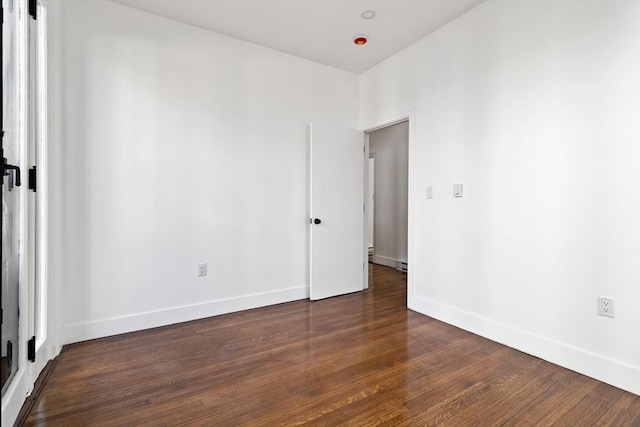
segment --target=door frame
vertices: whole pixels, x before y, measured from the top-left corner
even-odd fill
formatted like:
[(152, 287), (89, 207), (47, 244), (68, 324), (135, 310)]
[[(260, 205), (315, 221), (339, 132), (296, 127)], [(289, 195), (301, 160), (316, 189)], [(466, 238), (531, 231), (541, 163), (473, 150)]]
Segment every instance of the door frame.
[[(47, 50), (50, 42), (47, 27), (49, 5), (55, 5), (46, 0), (36, 0), (38, 19), (34, 22), (28, 12), (27, 0), (16, 0), (21, 16), (19, 31), (19, 65), (20, 83), (17, 89), (20, 99), (19, 105), (21, 149), (22, 155), (23, 186), (20, 197), (23, 208), (20, 219), (21, 249), (19, 303), (20, 309), (19, 330), (20, 338), (18, 344), (20, 365), (12, 382), (2, 398), (2, 424), (13, 425), (27, 397), (33, 390), (34, 384), (45, 365), (60, 352), (59, 336), (51, 334), (50, 314), (47, 308), (50, 297), (47, 291), (47, 279), (49, 274), (47, 269), (48, 247), (48, 207), (49, 193), (47, 183), (49, 154), (47, 150), (51, 124), (47, 119), (50, 110), (49, 81), (51, 77)], [(38, 167), (37, 192), (33, 193), (28, 187), (28, 171), (34, 164), (34, 160)], [(36, 335), (36, 363), (27, 360), (27, 338)], [(34, 218), (36, 198), (40, 209), (37, 223)], [(37, 155), (33, 152), (37, 143)], [(39, 257), (38, 266), (33, 263)], [(38, 42), (38, 50), (33, 49)], [(36, 63), (40, 67), (36, 73)], [(35, 240), (35, 233), (40, 235)]]
[[(407, 223), (407, 305), (409, 300), (413, 299), (414, 293), (413, 272), (414, 264), (414, 204), (415, 200), (414, 193), (414, 143), (415, 109), (411, 109), (402, 113), (396, 114), (362, 127), (361, 128), (365, 135), (365, 168), (364, 172), (365, 226), (366, 231), (366, 221), (370, 209), (374, 209), (368, 199), (368, 161), (370, 153), (369, 146), (369, 136), (371, 132), (397, 124), (404, 122), (408, 122), (408, 185), (407, 210), (408, 214)], [(368, 254), (368, 242), (366, 232), (363, 243), (365, 256)], [(368, 288), (368, 261), (365, 270), (365, 284), (364, 289)], [(374, 253), (375, 251), (375, 241), (374, 243)]]
[[(371, 234), (372, 234), (371, 239), (372, 247), (373, 251), (371, 255), (375, 256), (375, 184), (374, 184), (373, 193), (373, 201), (371, 205), (368, 204), (372, 202), (370, 202), (368, 196), (371, 188), (367, 187), (365, 195), (366, 194), (367, 198), (365, 202), (369, 208), (365, 210), (366, 215), (366, 221), (368, 221), (370, 216), (371, 216), (373, 220)], [(374, 183), (375, 183), (375, 175), (376, 153), (369, 150), (369, 156), (367, 166), (371, 165), (371, 161), (373, 158), (374, 170)], [(368, 134), (366, 134), (367, 148), (369, 143)], [(369, 171), (367, 171), (367, 183), (369, 183)], [(369, 246), (367, 249), (367, 262), (369, 255)], [(368, 241), (367, 244), (368, 247)]]
[(29, 90), (28, 65), (28, 43), (29, 17), (26, 9), (27, 5), (26, 1), (15, 2), (15, 11), (19, 16), (15, 30), (15, 40), (17, 71), (19, 82), (15, 88), (18, 100), (16, 111), (18, 118), (16, 130), (20, 155), (19, 165), (22, 171), (23, 185), (20, 190), (19, 199), (20, 207), (18, 232), (21, 247), (19, 258), (19, 298), (18, 341), (15, 346), (18, 356), (18, 366), (15, 376), (2, 397), (2, 424), (12, 425), (24, 401), (25, 396), (28, 396), (32, 389), (31, 372), (30, 363), (27, 358), (27, 338), (29, 334), (30, 324), (29, 320), (34, 311), (29, 304), (30, 295), (27, 251), (24, 247), (28, 233), (28, 199), (27, 182), (29, 133), (29, 100), (27, 95)]

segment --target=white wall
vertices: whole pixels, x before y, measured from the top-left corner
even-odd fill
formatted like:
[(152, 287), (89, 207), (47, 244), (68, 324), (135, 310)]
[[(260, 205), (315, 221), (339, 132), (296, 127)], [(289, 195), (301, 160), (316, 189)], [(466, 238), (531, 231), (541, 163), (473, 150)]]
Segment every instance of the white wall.
[[(58, 194), (66, 215), (55, 224), (63, 238), (57, 243), (64, 259), (60, 260), (65, 305), (63, 339), (64, 343), (307, 297), (306, 271), (307, 235), (307, 126), (310, 121), (324, 121), (357, 128), (358, 81), (355, 75), (154, 16), (102, 0), (86, 1), (63, 1), (61, 34), (64, 51), (60, 67), (63, 110), (59, 164), (50, 167), (60, 172), (54, 193)], [(197, 278), (197, 263), (208, 262), (208, 276)]]
[(374, 262), (396, 268), (396, 261), (407, 262), (407, 211), (408, 171), (408, 122), (403, 122), (374, 131), (369, 134), (369, 153), (375, 153), (376, 166), (375, 170), (374, 249)]
[[(361, 127), (366, 128), (415, 108), (410, 204), (415, 228), (409, 275), (413, 280), (408, 301), (411, 308), (638, 394), (640, 385), (640, 2), (609, 1), (488, 1), (360, 76)], [(615, 298), (616, 319), (597, 316), (596, 300), (598, 294)], [(464, 183), (464, 198), (452, 199), (451, 184)], [(428, 184), (434, 187), (434, 199), (428, 201), (424, 195)]]

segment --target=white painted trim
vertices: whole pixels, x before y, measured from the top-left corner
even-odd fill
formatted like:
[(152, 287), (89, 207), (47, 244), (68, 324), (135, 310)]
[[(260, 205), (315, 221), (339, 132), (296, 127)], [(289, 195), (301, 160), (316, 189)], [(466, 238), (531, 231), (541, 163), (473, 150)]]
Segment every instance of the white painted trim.
[(24, 362), (29, 364), (29, 369), (20, 369), (17, 373), (2, 399), (2, 410), (1, 420), (3, 426), (10, 426), (14, 424), (21, 409), (27, 397), (32, 393), (34, 384), (45, 365), (51, 360), (58, 356), (61, 350), (61, 346), (51, 343), (60, 342), (54, 339), (58, 334), (58, 329), (49, 332), (49, 338), (45, 341), (36, 354), (36, 363)]
[(33, 384), (30, 380), (29, 376), (25, 369), (20, 369), (13, 378), (11, 384), (2, 397), (1, 422), (3, 426), (12, 426), (15, 422), (25, 400), (31, 393)]
[(47, 363), (59, 355), (63, 347), (59, 343), (60, 329), (61, 325), (59, 324), (54, 328), (50, 328), (47, 332), (47, 338), (43, 340), (40, 346), (36, 351), (36, 359), (34, 363), (31, 363), (31, 380), (34, 385)]
[(368, 236), (368, 224), (369, 210), (373, 208), (370, 205), (368, 196), (369, 192), (369, 168), (370, 148), (369, 133), (363, 132), (364, 146), (363, 173), (363, 199), (364, 203), (363, 216), (363, 237), (364, 235), (363, 244), (363, 291), (369, 288), (369, 264), (368, 259), (369, 255)]
[(408, 295), (408, 307), (413, 310), (483, 337), (526, 353), (638, 395), (640, 395), (640, 367), (634, 366), (611, 359), (523, 330), (508, 325), (488, 318), (415, 295)]
[(374, 254), (373, 259), (374, 264), (376, 264), (394, 268), (396, 268), (396, 262), (400, 260), (397, 260), (397, 259), (380, 255)]
[(216, 300), (208, 302), (176, 307), (95, 321), (64, 325), (62, 331), (62, 343), (66, 344), (98, 338), (125, 333), (153, 328), (235, 312), (309, 298), (309, 288), (305, 286), (247, 295), (240, 297)]
[(407, 114), (403, 114), (405, 115), (400, 115), (395, 118), (389, 120), (385, 120), (382, 124), (378, 125), (366, 126), (364, 132), (369, 133), (388, 127), (405, 122), (410, 120)]
[[(27, 249), (21, 252), (20, 293), (19, 302), (20, 308), (18, 349), (19, 353), (19, 365), (18, 370), (9, 387), (2, 397), (2, 425), (13, 425), (26, 399), (32, 392), (34, 383), (46, 363), (58, 355), (61, 349), (59, 344), (51, 344), (52, 340), (39, 339), (37, 343), (36, 362), (32, 363), (26, 359), (26, 339), (34, 333), (34, 302), (33, 271), (30, 272), (31, 260), (34, 253), (29, 234), (29, 218), (34, 207), (29, 202), (33, 195), (25, 189), (21, 193), (21, 244)], [(19, 64), (20, 84), (18, 88), (21, 101), (19, 106), (20, 124), (19, 134), (21, 139), (23, 182), (27, 181), (27, 171), (33, 164), (30, 157), (30, 146), (32, 139), (30, 121), (31, 108), (29, 64), (32, 59), (28, 37), (31, 20), (26, 13), (27, 2), (19, 2), (19, 11), (21, 18), (18, 34), (19, 54), (17, 60)], [(41, 6), (38, 23), (43, 31), (38, 37), (43, 49), (42, 54), (46, 55), (46, 8), (49, 4), (49, 0), (38, 0)], [(46, 196), (45, 188), (39, 181), (37, 197), (42, 198)], [(46, 115), (47, 105), (45, 96), (42, 114)], [(43, 89), (46, 93), (46, 82), (47, 76), (45, 71)], [(42, 177), (46, 169), (41, 168), (38, 175)], [(47, 213), (44, 209), (41, 214), (46, 217)], [(46, 126), (41, 131), (46, 135)], [(45, 228), (41, 234), (47, 233)], [(46, 118), (42, 124), (46, 125)]]
[[(372, 243), (373, 246), (367, 248), (367, 261), (369, 254), (369, 250), (371, 250), (371, 255), (374, 256), (375, 254), (375, 220), (376, 216), (375, 203), (375, 166), (377, 161), (376, 158), (376, 153), (370, 151), (369, 142), (370, 144), (369, 137), (370, 133), (365, 133), (367, 140), (367, 149), (369, 153), (369, 160), (373, 159), (374, 163), (374, 188), (373, 203), (370, 203), (369, 196), (369, 190), (367, 187), (367, 191), (365, 194), (367, 210), (372, 212), (373, 220), (372, 229), (373, 227), (372, 234), (373, 234)], [(368, 179), (369, 171), (367, 168), (367, 181)], [(367, 212), (366, 217), (368, 222), (368, 218), (369, 212)], [(369, 163), (366, 164), (369, 166)], [(368, 246), (368, 240), (367, 243)]]
[(20, 157), (17, 161), (22, 171), (23, 182), (25, 186), (20, 192), (19, 197), (20, 211), (18, 216), (19, 244), (19, 261), (18, 306), (19, 310), (18, 327), (18, 338), (14, 348), (18, 353), (17, 371), (2, 398), (2, 425), (13, 425), (18, 414), (26, 398), (32, 391), (33, 383), (30, 373), (30, 363), (27, 359), (27, 339), (29, 335), (29, 320), (33, 314), (33, 308), (30, 304), (31, 291), (29, 286), (28, 253), (24, 248), (28, 248), (28, 201), (29, 195), (26, 189), (26, 172), (29, 166), (28, 146), (29, 140), (28, 58), (28, 27), (29, 19), (27, 15), (26, 2), (18, 2), (15, 11), (20, 16), (15, 23), (16, 56), (18, 83), (15, 89), (19, 100), (16, 109), (18, 120), (16, 131), (18, 142), (18, 148), (16, 152)]
[(36, 106), (36, 118), (41, 119), (37, 124), (40, 139), (36, 141), (37, 151), (36, 165), (38, 169), (37, 182), (36, 202), (39, 212), (38, 221), (35, 225), (38, 234), (35, 243), (37, 280), (35, 284), (35, 314), (34, 319), (38, 323), (34, 326), (36, 338), (36, 350), (45, 344), (47, 338), (48, 326), (48, 287), (47, 283), (48, 273), (48, 201), (49, 197), (48, 168), (48, 151), (49, 128), (48, 123), (49, 99), (48, 94), (49, 90), (48, 83), (49, 70), (48, 63), (48, 3), (39, 0), (38, 8), (37, 33), (38, 41), (36, 78), (37, 82), (36, 87), (38, 94)]

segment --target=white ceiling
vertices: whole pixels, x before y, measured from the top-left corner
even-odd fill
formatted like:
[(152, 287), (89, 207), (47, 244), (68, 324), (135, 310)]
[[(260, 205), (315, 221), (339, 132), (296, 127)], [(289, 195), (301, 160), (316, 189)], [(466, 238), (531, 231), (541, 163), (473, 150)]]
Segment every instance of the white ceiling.
[[(483, 0), (112, 0), (118, 3), (188, 24), (196, 26), (334, 67), (360, 74), (407, 46), (425, 36), (479, 4)], [(360, 34), (368, 35), (369, 42), (364, 46), (360, 47), (353, 45), (353, 37)], [(360, 16), (364, 10), (375, 10), (376, 17), (367, 21)]]

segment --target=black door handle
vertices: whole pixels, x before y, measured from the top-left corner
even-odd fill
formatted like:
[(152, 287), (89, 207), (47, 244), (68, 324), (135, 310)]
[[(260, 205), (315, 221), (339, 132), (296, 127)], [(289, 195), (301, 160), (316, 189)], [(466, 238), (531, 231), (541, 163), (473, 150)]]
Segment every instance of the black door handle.
[(7, 158), (3, 158), (3, 162), (2, 169), (3, 167), (2, 176), (2, 183), (4, 183), (4, 176), (8, 176), (9, 174), (9, 170), (14, 170), (15, 176), (14, 185), (17, 186), (21, 186), (21, 172), (19, 167), (15, 165), (8, 164), (7, 162)]
[(313, 224), (320, 224), (322, 222), (319, 218), (315, 218), (313, 222), (315, 223)]

